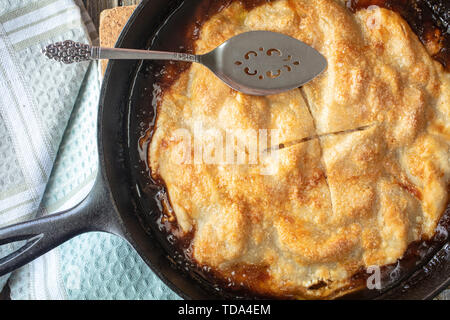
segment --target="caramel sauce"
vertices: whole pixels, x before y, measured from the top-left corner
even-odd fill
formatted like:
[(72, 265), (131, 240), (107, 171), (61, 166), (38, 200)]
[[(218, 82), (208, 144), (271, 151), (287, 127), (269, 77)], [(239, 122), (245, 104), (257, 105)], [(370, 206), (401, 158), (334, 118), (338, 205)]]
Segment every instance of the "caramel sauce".
[[(181, 232), (167, 194), (164, 181), (157, 177), (149, 177), (150, 169), (147, 164), (148, 158), (148, 146), (151, 140), (161, 100), (164, 94), (185, 70), (190, 67), (190, 63), (178, 62), (158, 62), (152, 61), (143, 66), (144, 74), (150, 74), (153, 81), (152, 106), (153, 112), (143, 117), (148, 125), (143, 127), (138, 144), (139, 152), (146, 168), (144, 173), (149, 180), (147, 192), (151, 194), (158, 190), (155, 199), (159, 207), (159, 213), (154, 222), (169, 244), (175, 248), (175, 254), (172, 258), (184, 269), (189, 269), (189, 273), (201, 282), (205, 279), (222, 295), (227, 298), (274, 298), (293, 299), (301, 297), (301, 293), (285, 292), (273, 297), (266, 286), (270, 277), (267, 266), (242, 264), (231, 267), (225, 272), (212, 269), (208, 266), (198, 264), (193, 257), (193, 248), (192, 241), (196, 230), (185, 234)], [(448, 70), (450, 69), (450, 43), (449, 39), (450, 21), (450, 4), (435, 0), (348, 0), (347, 7), (353, 12), (375, 5), (398, 12), (408, 23), (433, 57)], [(208, 19), (226, 8), (235, 1), (241, 2), (247, 10), (277, 0), (202, 0), (197, 2), (190, 1), (184, 2), (178, 10), (191, 12), (174, 22), (175, 30), (185, 30), (185, 33), (173, 32), (166, 32), (156, 36), (164, 45), (151, 46), (152, 49), (174, 51), (195, 54), (194, 42), (199, 39), (202, 26)], [(383, 284), (384, 289), (414, 271), (421, 261), (429, 258), (449, 238), (447, 233), (450, 228), (450, 211), (448, 207), (439, 224), (435, 236), (431, 239), (411, 243), (403, 257), (394, 264), (382, 267)], [(355, 292), (345, 296), (351, 298), (372, 298), (380, 293), (376, 290), (364, 289), (369, 274), (362, 268), (351, 277), (350, 284), (328, 298), (339, 296), (341, 292)], [(409, 185), (402, 186), (420, 199), (420, 192)], [(328, 284), (320, 282), (309, 287), (308, 290), (319, 290)], [(172, 21), (168, 20), (165, 24), (170, 25)]]

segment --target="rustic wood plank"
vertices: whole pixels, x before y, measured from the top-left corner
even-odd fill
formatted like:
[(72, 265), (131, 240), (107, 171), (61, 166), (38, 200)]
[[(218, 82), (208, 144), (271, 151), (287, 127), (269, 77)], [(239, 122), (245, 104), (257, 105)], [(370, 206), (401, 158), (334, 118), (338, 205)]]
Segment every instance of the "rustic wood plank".
[(108, 8), (112, 8), (118, 6), (119, 4), (119, 0), (83, 0), (83, 1), (88, 12), (93, 22), (97, 29), (98, 29), (99, 23), (99, 16), (101, 11)]

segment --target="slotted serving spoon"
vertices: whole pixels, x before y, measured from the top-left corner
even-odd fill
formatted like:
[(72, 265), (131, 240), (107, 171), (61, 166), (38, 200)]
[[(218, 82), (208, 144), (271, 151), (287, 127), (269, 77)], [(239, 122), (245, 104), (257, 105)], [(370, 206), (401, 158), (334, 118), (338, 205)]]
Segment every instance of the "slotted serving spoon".
[(290, 90), (302, 86), (323, 72), (327, 65), (327, 61), (318, 51), (306, 44), (292, 37), (278, 33), (266, 31), (251, 31), (233, 37), (209, 53), (202, 55), (196, 55), (181, 53), (128, 49), (94, 47), (86, 44), (76, 43), (70, 40), (49, 45), (42, 51), (47, 57), (67, 64), (81, 61), (103, 59), (134, 59), (171, 60), (201, 63), (208, 68), (223, 81), (232, 88), (243, 93), (251, 95), (270, 95)]

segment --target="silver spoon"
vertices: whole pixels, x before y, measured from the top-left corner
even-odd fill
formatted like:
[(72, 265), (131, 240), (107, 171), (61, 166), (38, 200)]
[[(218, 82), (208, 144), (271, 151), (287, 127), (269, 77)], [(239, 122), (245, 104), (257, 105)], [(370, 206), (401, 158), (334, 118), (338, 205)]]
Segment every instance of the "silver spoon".
[(230, 87), (245, 94), (256, 95), (268, 95), (282, 92), (302, 86), (323, 72), (327, 65), (327, 61), (318, 51), (297, 39), (278, 33), (266, 31), (251, 31), (233, 37), (209, 53), (202, 55), (143, 50), (93, 47), (89, 45), (77, 43), (70, 40), (49, 45), (42, 52), (48, 57), (67, 64), (81, 61), (103, 59), (138, 59), (171, 60), (201, 63), (208, 68)]

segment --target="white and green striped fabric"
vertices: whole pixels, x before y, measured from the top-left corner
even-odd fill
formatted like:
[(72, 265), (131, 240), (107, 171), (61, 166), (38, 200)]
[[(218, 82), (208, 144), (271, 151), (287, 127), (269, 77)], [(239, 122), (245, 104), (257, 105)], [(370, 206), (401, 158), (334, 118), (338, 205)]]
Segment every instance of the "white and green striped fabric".
[[(72, 0), (47, 0), (41, 1), (19, 0), (0, 0), (0, 148), (1, 152), (0, 169), (0, 227), (29, 219), (39, 213), (44, 214), (48, 211), (40, 205), (44, 191), (51, 174), (56, 155), (76, 98), (88, 66), (84, 64), (60, 67), (44, 60), (40, 52), (45, 44), (65, 38), (86, 41), (90, 38), (96, 40), (96, 32), (86, 13)], [(1, 248), (0, 252), (4, 254), (8, 248)]]
[[(96, 122), (100, 82), (97, 64), (86, 63), (67, 65), (56, 63), (45, 58), (41, 53), (42, 48), (50, 43), (67, 39), (83, 42), (97, 42), (97, 34), (80, 0), (0, 0), (0, 227), (27, 220), (38, 215), (47, 215), (73, 207), (85, 197), (92, 187), (97, 170)], [(124, 240), (108, 234), (92, 233), (77, 237), (0, 280), (0, 290), (8, 280), (12, 299), (173, 299), (178, 297), (158, 279)], [(0, 258), (16, 246), (0, 246)]]

